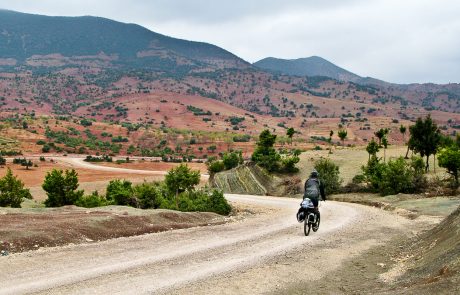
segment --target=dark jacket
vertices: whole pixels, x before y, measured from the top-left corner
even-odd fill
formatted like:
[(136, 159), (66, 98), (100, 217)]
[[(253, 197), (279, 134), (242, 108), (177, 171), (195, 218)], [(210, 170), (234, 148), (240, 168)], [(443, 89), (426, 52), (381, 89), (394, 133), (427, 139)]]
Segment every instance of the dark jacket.
[(321, 199), (325, 201), (326, 199), (326, 197), (323, 183), (317, 178), (311, 177), (308, 179), (307, 179), (304, 185), (304, 191), (306, 191), (308, 186), (313, 184), (311, 183), (313, 182), (317, 182), (315, 183), (319, 186), (319, 190)]

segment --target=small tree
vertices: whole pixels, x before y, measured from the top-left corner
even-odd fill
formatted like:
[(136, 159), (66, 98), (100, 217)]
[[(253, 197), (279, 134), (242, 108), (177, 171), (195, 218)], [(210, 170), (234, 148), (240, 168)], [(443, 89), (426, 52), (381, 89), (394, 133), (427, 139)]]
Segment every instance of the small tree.
[(454, 147), (448, 147), (443, 149), (439, 152), (438, 159), (439, 166), (445, 168), (449, 174), (453, 177), (455, 186), (455, 188), (459, 188), (459, 181), (460, 159), (460, 151), (458, 148)]
[(344, 146), (344, 142), (347, 137), (347, 134), (348, 136), (347, 130), (343, 129), (341, 129), (338, 131), (338, 135), (342, 142), (342, 146)]
[(48, 197), (45, 201), (45, 207), (58, 207), (66, 205), (74, 205), (77, 200), (83, 196), (84, 190), (77, 190), (79, 185), (78, 180), (78, 175), (75, 169), (62, 171), (63, 170), (54, 169), (47, 173), (42, 187), (45, 191)]
[(382, 128), (380, 129), (374, 133), (378, 139), (379, 141), (379, 146), (382, 146), (382, 139), (388, 134), (389, 130), (388, 128)]
[(131, 181), (115, 179), (110, 181), (106, 189), (106, 196), (107, 200), (117, 205), (127, 205), (137, 207), (137, 203), (133, 195), (133, 190)]
[(218, 173), (225, 170), (225, 166), (222, 160), (214, 160), (206, 163), (208, 170), (208, 171), (211, 175), (217, 173)]
[(170, 170), (165, 177), (165, 182), (166, 186), (170, 193), (174, 194), (176, 202), (176, 207), (178, 207), (177, 198), (180, 193), (188, 190), (192, 190), (200, 182), (200, 171), (196, 170), (192, 170), (186, 165), (182, 164)]
[(376, 155), (380, 148), (376, 141), (375, 141), (373, 137), (367, 146), (366, 149), (369, 155), (369, 159), (367, 160), (370, 160), (372, 155), (373, 156), (376, 157)]
[(329, 137), (328, 142), (329, 140), (329, 154), (332, 154), (332, 136), (334, 135), (334, 131), (330, 130)]
[(288, 137), (290, 139), (290, 143), (292, 146), (292, 140), (293, 136), (295, 133), (295, 129), (292, 127), (291, 127), (287, 129), (287, 133), (286, 133)]
[(207, 150), (213, 153), (216, 151), (217, 147), (216, 145), (212, 145), (208, 147)]
[(21, 162), (21, 166), (27, 167), (26, 168), (26, 170), (28, 170), (30, 169), (28, 168), (33, 166), (33, 162), (30, 160), (23, 159), (25, 160)]
[(426, 156), (426, 166), (425, 170), (428, 171), (429, 167), (429, 156), (435, 154), (437, 149), (441, 142), (441, 134), (437, 124), (433, 122), (429, 114), (424, 120), (422, 118), (418, 118), (415, 125), (410, 126), (409, 130), (411, 136), (409, 140), (409, 145), (416, 153), (420, 153), (422, 158)]
[(322, 158), (316, 162), (314, 168), (318, 171), (320, 180), (324, 185), (326, 195), (327, 194), (331, 194), (335, 193), (339, 190), (340, 186), (343, 181), (340, 177), (339, 167), (333, 162), (329, 159)]
[(405, 126), (401, 124), (399, 128), (400, 134), (401, 132), (403, 139), (404, 144), (405, 142), (405, 135), (407, 130), (406, 126)]
[(385, 135), (382, 139), (382, 145), (384, 149), (384, 162), (386, 162), (386, 150), (388, 146), (388, 140), (386, 136)]
[(233, 152), (228, 152), (223, 154), (222, 160), (226, 170), (228, 170), (234, 168), (243, 163), (242, 151), (235, 151)]
[(276, 140), (276, 135), (271, 134), (269, 130), (263, 130), (259, 136), (259, 141), (257, 142), (257, 146), (252, 155), (252, 160), (264, 168), (271, 172), (279, 170), (280, 165), (280, 160), (281, 158), (278, 152), (273, 147)]
[(4, 207), (9, 206), (16, 208), (20, 208), (23, 198), (32, 199), (29, 189), (24, 188), (24, 183), (15, 176), (13, 174), (9, 167), (6, 174), (3, 178), (0, 178), (0, 207)]

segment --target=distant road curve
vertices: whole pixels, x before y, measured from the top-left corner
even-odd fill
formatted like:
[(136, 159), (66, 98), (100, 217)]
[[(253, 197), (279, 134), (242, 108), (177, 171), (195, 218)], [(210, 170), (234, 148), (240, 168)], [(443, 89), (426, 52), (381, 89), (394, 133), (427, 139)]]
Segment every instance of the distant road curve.
[[(40, 156), (44, 156), (49, 159), (53, 159), (55, 161), (63, 163), (75, 168), (80, 168), (99, 171), (114, 172), (119, 173), (149, 175), (166, 175), (168, 171), (154, 170), (149, 170), (133, 169), (118, 167), (112, 167), (93, 164), (94, 163), (84, 161), (85, 157), (81, 156), (73, 155), (66, 156), (54, 155), (32, 155), (25, 158), (39, 158)], [(205, 180), (209, 178), (209, 174), (201, 174), (201, 179)], [(149, 158), (143, 157), (143, 159), (150, 160), (159, 160), (159, 158)], [(131, 157), (129, 158), (134, 160), (142, 158), (138, 157)]]

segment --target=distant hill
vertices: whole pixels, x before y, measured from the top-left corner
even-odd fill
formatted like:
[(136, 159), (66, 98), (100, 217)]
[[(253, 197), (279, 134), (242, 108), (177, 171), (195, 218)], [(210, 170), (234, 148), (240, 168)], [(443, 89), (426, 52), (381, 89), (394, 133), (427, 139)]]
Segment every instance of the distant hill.
[(311, 56), (313, 57), (294, 59), (290, 60), (286, 59), (280, 59), (271, 57), (263, 59), (253, 64), (253, 65), (262, 69), (289, 75), (304, 76), (323, 76), (342, 81), (346, 81), (357, 82), (362, 79), (361, 77), (344, 69), (339, 67), (328, 61), (318, 56)]
[(99, 66), (108, 66), (151, 67), (157, 69), (167, 69), (180, 67), (191, 68), (198, 66), (202, 67), (211, 66), (221, 68), (230, 68), (247, 67), (249, 64), (228, 51), (207, 43), (189, 41), (173, 38), (156, 33), (136, 24), (127, 24), (103, 18), (87, 16), (81, 17), (54, 17), (21, 13), (5, 10), (0, 10), (0, 66), (15, 66), (24, 64), (31, 66), (61, 66), (67, 64), (86, 64), (96, 61)]

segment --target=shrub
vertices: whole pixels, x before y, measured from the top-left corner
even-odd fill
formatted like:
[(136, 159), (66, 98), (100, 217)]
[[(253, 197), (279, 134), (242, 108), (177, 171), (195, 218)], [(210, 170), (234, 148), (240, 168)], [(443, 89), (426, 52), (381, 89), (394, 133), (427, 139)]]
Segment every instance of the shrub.
[(188, 191), (179, 195), (178, 200), (178, 210), (183, 211), (192, 211), (209, 212), (213, 212), (226, 215), (231, 212), (231, 207), (228, 203), (224, 196), (222, 191), (216, 190), (201, 189), (199, 190)]
[(355, 184), (360, 184), (366, 181), (366, 177), (362, 174), (357, 174), (359, 175), (355, 175), (352, 179), (352, 183)]
[(301, 159), (297, 156), (293, 155), (291, 156), (286, 156), (281, 159), (281, 172), (290, 173), (295, 173), (299, 171), (299, 170), (296, 166), (296, 165), (300, 160)]
[(241, 151), (237, 151), (233, 152), (230, 152), (224, 153), (223, 158), (222, 157), (225, 168), (227, 170), (234, 168), (243, 163), (243, 159)]
[(387, 165), (384, 165), (385, 169), (383, 169), (382, 178), (380, 179), (379, 190), (382, 195), (387, 195), (396, 194), (400, 192), (413, 192), (413, 183), (410, 170), (407, 166), (403, 158), (398, 159), (393, 161), (389, 161)]
[(81, 125), (87, 127), (92, 125), (92, 121), (91, 121), (87, 119), (82, 119), (80, 122)]
[(6, 174), (3, 178), (0, 178), (0, 207), (4, 207), (9, 206), (16, 208), (21, 208), (21, 203), (24, 198), (32, 199), (29, 189), (24, 189), (24, 183), (15, 176), (13, 174), (9, 167)]
[(83, 190), (77, 190), (78, 186), (78, 173), (74, 170), (65, 170), (65, 171), (54, 169), (47, 173), (42, 187), (45, 191), (48, 197), (45, 201), (45, 207), (58, 207), (66, 205), (74, 205), (77, 200), (83, 196)]
[(258, 140), (256, 148), (252, 155), (252, 160), (262, 167), (266, 169), (270, 172), (278, 171), (280, 167), (280, 162), (279, 164), (281, 158), (278, 152), (273, 147), (276, 140), (276, 135), (272, 135), (269, 130), (263, 130), (259, 136), (259, 140)]
[(182, 192), (193, 189), (200, 181), (200, 172), (197, 170), (191, 170), (186, 164), (182, 164), (170, 170), (165, 177), (165, 183), (169, 192), (176, 194)]
[(379, 191), (380, 183), (381, 180), (383, 176), (383, 171), (385, 168), (385, 164), (380, 162), (380, 160), (374, 155), (369, 159), (367, 165), (361, 168), (366, 181), (370, 184), (371, 188), (376, 191)]
[(220, 172), (225, 170), (225, 166), (223, 161), (219, 160), (213, 160), (215, 161), (207, 162), (208, 172), (211, 174)]
[(80, 197), (75, 203), (76, 206), (88, 208), (92, 208), (104, 206), (108, 205), (109, 203), (104, 196), (100, 196), (97, 191), (96, 191), (91, 194), (92, 195), (84, 196)]
[(51, 150), (51, 149), (50, 145), (46, 144), (44, 146), (43, 144), (42, 151), (42, 152), (47, 153)]
[(106, 196), (107, 200), (117, 205), (127, 205), (135, 207), (138, 207), (138, 200), (134, 197), (132, 185), (131, 181), (115, 179), (117, 180), (111, 180), (108, 185), (106, 191)]
[(343, 181), (340, 177), (340, 173), (339, 168), (335, 163), (330, 160), (325, 158), (322, 158), (316, 162), (314, 168), (318, 171), (320, 180), (323, 184), (327, 195), (332, 194), (338, 192)]
[(89, 162), (112, 162), (112, 157), (108, 156), (109, 155), (104, 155), (100, 157), (88, 155), (84, 160), (84, 161)]
[(456, 147), (447, 147), (449, 148), (445, 148), (440, 151), (438, 156), (439, 166), (445, 168), (450, 175), (451, 175), (454, 182), (454, 187), (458, 189), (459, 183), (460, 158), (460, 150)]
[(381, 163), (378, 158), (373, 156), (369, 161), (367, 166), (362, 167), (366, 179), (373, 189), (383, 195), (391, 195), (401, 193), (415, 193), (426, 187), (427, 180), (424, 174), (424, 165), (422, 157), (413, 157), (410, 161), (406, 161), (402, 156), (396, 160), (392, 160), (387, 163)]
[(145, 209), (153, 208), (154, 209), (160, 208), (162, 204), (167, 193), (167, 190), (163, 183), (144, 183), (134, 187), (134, 196), (138, 201), (140, 208)]
[(0, 166), (6, 165), (6, 159), (4, 157), (0, 156)]
[(236, 142), (249, 142), (251, 138), (251, 136), (246, 134), (242, 135), (237, 135), (233, 136), (233, 141)]

